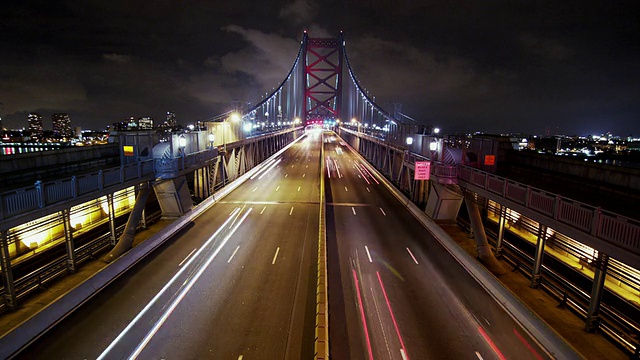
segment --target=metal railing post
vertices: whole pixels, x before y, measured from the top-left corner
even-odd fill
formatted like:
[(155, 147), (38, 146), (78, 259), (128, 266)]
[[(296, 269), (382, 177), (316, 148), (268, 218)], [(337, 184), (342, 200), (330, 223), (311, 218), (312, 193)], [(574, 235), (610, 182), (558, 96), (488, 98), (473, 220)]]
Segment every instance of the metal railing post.
[(585, 322), (585, 330), (588, 332), (595, 332), (599, 327), (600, 320), (599, 311), (603, 293), (607, 267), (608, 267), (608, 256), (600, 251), (598, 257), (594, 265), (596, 269), (594, 275), (593, 283), (589, 306)]
[(36, 189), (37, 195), (38, 206), (39, 208), (43, 208), (45, 204), (45, 202), (43, 184), (41, 180), (37, 180), (34, 185)]
[(73, 242), (73, 238), (72, 229), (70, 222), (70, 211), (68, 208), (62, 210), (62, 218), (64, 227), (65, 241), (67, 253), (67, 270), (71, 273), (75, 273), (76, 269), (76, 264), (75, 247)]
[(533, 288), (537, 288), (541, 283), (541, 275), (542, 261), (544, 253), (545, 240), (546, 230), (546, 226), (542, 224), (539, 224), (537, 240), (534, 262), (532, 269), (530, 286)]
[(17, 306), (17, 298), (14, 283), (10, 255), (8, 247), (8, 231), (0, 231), (0, 261), (5, 290), (3, 296), (4, 303), (10, 310), (15, 310)]
[(107, 198), (109, 214), (110, 236), (110, 241), (111, 245), (115, 245), (117, 241), (116, 237), (115, 210), (114, 204), (113, 193), (106, 194)]
[(506, 216), (506, 208), (504, 205), (500, 205), (499, 216), (499, 224), (497, 241), (495, 251), (497, 259), (501, 258), (503, 249), (502, 245), (504, 236), (505, 225), (506, 221), (505, 214)]

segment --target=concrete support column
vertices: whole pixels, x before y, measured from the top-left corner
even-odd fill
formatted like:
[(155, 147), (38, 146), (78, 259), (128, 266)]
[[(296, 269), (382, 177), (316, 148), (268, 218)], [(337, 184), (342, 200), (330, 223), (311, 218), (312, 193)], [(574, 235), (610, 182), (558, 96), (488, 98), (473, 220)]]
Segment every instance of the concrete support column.
[(502, 205), (500, 205), (498, 227), (499, 225), (498, 234), (496, 248), (495, 250), (497, 258), (501, 258), (503, 249), (502, 246), (503, 241), (504, 237), (504, 233), (506, 221), (506, 207)]
[(14, 283), (9, 250), (8, 245), (8, 231), (0, 231), (0, 261), (5, 290), (3, 300), (6, 306), (11, 310), (15, 310), (17, 306), (17, 298)]
[(531, 280), (530, 286), (533, 288), (537, 288), (541, 283), (541, 273), (542, 261), (544, 253), (545, 239), (546, 231), (547, 227), (543, 224), (539, 224), (534, 262), (532, 269)]
[(127, 251), (132, 248), (135, 231), (139, 222), (150, 191), (148, 184), (145, 184), (145, 186), (141, 188), (137, 196), (135, 204), (131, 212), (123, 233), (115, 247), (103, 259), (104, 262), (109, 263), (116, 259)]
[[(144, 207), (142, 210), (139, 226), (143, 229), (145, 229), (147, 228), (146, 219), (146, 212)], [(140, 186), (136, 186), (135, 188), (135, 192), (136, 198), (137, 198), (140, 191)]]
[(600, 306), (604, 289), (605, 278), (608, 265), (608, 256), (600, 251), (598, 257), (594, 265), (596, 268), (592, 288), (589, 306), (586, 318), (585, 329), (588, 332), (595, 332), (599, 327), (600, 318), (599, 315)]
[(465, 196), (464, 201), (466, 205), (477, 246), (478, 259), (493, 273), (497, 275), (501, 275), (505, 273), (505, 271), (502, 266), (495, 257), (488, 243), (482, 220), (478, 206), (477, 206), (475, 197), (473, 192), (465, 191)]
[(108, 214), (109, 218), (110, 234), (110, 241), (111, 245), (115, 245), (117, 241), (116, 236), (115, 212), (113, 193), (106, 194), (107, 198)]
[(76, 265), (75, 246), (73, 240), (72, 228), (70, 221), (70, 209), (62, 209), (62, 217), (64, 229), (65, 239), (65, 243), (67, 254), (67, 271), (70, 273), (75, 273), (76, 269)]

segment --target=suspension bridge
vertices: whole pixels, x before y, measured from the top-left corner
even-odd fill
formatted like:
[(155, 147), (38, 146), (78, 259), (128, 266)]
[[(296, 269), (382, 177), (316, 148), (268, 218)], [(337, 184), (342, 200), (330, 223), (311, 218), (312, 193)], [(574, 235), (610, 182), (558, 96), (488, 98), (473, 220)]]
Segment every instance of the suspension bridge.
[[(167, 135), (163, 140), (157, 133), (114, 134), (121, 166), (41, 181), (0, 194), (0, 222), (4, 317), (13, 315), (20, 326), (8, 327), (0, 341), (0, 354), (4, 357), (109, 358), (328, 359), (520, 358), (581, 358), (571, 347), (494, 278), (506, 271), (500, 257), (523, 267), (531, 287), (563, 292), (583, 314), (586, 331), (605, 330), (625, 340), (628, 353), (638, 355), (638, 343), (624, 336), (638, 328), (637, 308), (614, 312), (615, 300), (603, 305), (607, 274), (638, 271), (640, 226), (636, 220), (494, 175), (499, 143), (482, 144), (466, 152), (446, 144), (433, 126), (416, 121), (397, 107), (386, 110), (361, 86), (347, 55), (344, 37), (311, 39), (305, 32), (292, 67), (279, 86), (256, 103), (236, 102), (234, 108), (205, 122), (206, 130)], [(574, 292), (562, 289), (581, 287), (542, 261), (552, 242), (575, 250), (593, 270), (589, 283)], [(479, 261), (465, 253), (436, 222), (455, 222), (463, 205), (474, 237)], [(60, 279), (78, 279), (58, 299), (19, 320), (20, 305)], [(506, 229), (525, 222), (533, 239), (528, 253), (505, 240)], [(488, 212), (497, 225), (497, 239), (489, 239), (482, 218)], [(79, 272), (93, 266), (95, 274), (81, 278)], [(633, 274), (626, 281), (637, 281)]]

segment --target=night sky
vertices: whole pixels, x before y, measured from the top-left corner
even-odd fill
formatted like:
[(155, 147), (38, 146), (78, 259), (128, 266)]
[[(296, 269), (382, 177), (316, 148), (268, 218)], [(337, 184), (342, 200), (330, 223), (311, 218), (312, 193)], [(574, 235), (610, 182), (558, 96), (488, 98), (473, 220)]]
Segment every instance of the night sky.
[(0, 13), (0, 115), (6, 128), (24, 128), (28, 112), (41, 112), (47, 129), (53, 112), (68, 112), (73, 125), (96, 130), (130, 116), (152, 116), (158, 123), (164, 120), (167, 109), (175, 112), (179, 123), (183, 124), (212, 117), (227, 110), (231, 101), (253, 101), (282, 81), (294, 61), (304, 29), (313, 37), (333, 37), (344, 30), (349, 58), (360, 81), (383, 107), (390, 102), (402, 103), (404, 113), (427, 124), (439, 125), (445, 133), (467, 132), (587, 135), (609, 132), (619, 136), (640, 135), (640, 16), (632, 1), (410, 1), (395, 0), (289, 1), (169, 1), (105, 0), (51, 1), (4, 1)]

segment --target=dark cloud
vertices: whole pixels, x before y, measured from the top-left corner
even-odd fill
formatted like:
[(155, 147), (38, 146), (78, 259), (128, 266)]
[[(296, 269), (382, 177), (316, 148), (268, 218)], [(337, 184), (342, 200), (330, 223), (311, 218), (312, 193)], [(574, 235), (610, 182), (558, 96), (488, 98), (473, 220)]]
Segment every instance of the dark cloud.
[(69, 112), (73, 123), (85, 127), (100, 127), (128, 116), (151, 116), (161, 120), (167, 110), (173, 110), (182, 123), (210, 117), (226, 110), (231, 101), (257, 101), (281, 82), (293, 63), (304, 28), (313, 37), (335, 36), (344, 30), (349, 58), (360, 81), (381, 105), (402, 103), (404, 112), (422, 121), (439, 125), (449, 132), (464, 131), (555, 133), (584, 134), (611, 131), (619, 135), (640, 134), (640, 89), (640, 46), (637, 40), (640, 21), (630, 2), (569, 1), (495, 2), (393, 0), (318, 1), (298, 0), (214, 2), (68, 0), (56, 2), (27, 1), (4, 4), (0, 48), (5, 49), (0, 57), (0, 115), (5, 126), (24, 127), (28, 111)]

